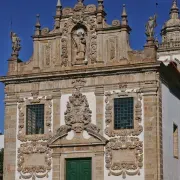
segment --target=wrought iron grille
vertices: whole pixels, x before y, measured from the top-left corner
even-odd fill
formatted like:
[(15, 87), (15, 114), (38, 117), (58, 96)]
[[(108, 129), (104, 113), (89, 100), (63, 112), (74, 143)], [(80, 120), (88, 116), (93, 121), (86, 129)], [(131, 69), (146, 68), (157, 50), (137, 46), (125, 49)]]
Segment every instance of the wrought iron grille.
[(127, 98), (118, 98), (114, 99), (114, 129), (132, 129), (134, 126), (134, 120), (133, 122), (134, 116), (134, 101), (133, 97), (129, 97)]
[(44, 104), (39, 104), (37, 105), (27, 105), (26, 112), (26, 116), (27, 122), (26, 127), (26, 131), (28, 135), (33, 134), (44, 134)]

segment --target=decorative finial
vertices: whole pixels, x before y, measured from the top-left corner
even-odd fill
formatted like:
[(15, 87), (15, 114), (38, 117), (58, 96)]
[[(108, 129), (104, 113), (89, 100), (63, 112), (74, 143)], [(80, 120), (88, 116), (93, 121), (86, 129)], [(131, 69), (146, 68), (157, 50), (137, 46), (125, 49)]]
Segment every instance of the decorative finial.
[(170, 18), (173, 19), (178, 19), (179, 17), (179, 9), (177, 5), (177, 0), (173, 0), (173, 2), (170, 12)]
[(38, 13), (36, 16), (36, 20), (35, 31), (35, 35), (40, 35), (41, 26), (40, 23), (40, 15)]
[(12, 32), (11, 31), (10, 37), (11, 35), (12, 47), (12, 55), (11, 53), (12, 58), (17, 59), (18, 59), (19, 53), (19, 52), (21, 49), (21, 45), (20, 44), (21, 40), (20, 39), (17, 35), (16, 33)]
[(124, 3), (123, 5), (123, 11), (121, 16), (122, 18), (122, 25), (128, 25), (128, 21), (127, 17), (129, 16), (127, 16), (126, 7)]
[(105, 0), (98, 0), (97, 14), (97, 18), (98, 28), (102, 28), (103, 24), (103, 20), (106, 14), (105, 15), (104, 8), (104, 3), (103, 5), (104, 1)]
[(57, 5), (57, 7), (62, 7), (61, 2), (61, 0), (58, 0)]
[(57, 3), (56, 10), (56, 14), (54, 18), (55, 20), (55, 29), (59, 29), (60, 27), (60, 21), (62, 14), (62, 5), (60, 0), (58, 0)]

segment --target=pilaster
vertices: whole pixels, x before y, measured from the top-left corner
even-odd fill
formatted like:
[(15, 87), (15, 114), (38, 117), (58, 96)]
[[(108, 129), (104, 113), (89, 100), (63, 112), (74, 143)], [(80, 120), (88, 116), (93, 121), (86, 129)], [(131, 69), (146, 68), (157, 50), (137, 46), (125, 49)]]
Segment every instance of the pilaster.
[(159, 97), (158, 93), (157, 93), (159, 89), (156, 87), (152, 88), (146, 88), (142, 90), (143, 94), (144, 110), (144, 158), (145, 176), (145, 180), (161, 180), (160, 172), (159, 169), (160, 151), (158, 147), (159, 147), (160, 143), (159, 139), (160, 133), (160, 129), (159, 125), (160, 121), (159, 114)]
[(60, 126), (60, 105), (61, 95), (61, 91), (58, 89), (57, 89), (53, 91), (53, 134), (55, 134), (58, 127), (59, 128)]
[(103, 132), (104, 122), (103, 118), (104, 114), (104, 87), (100, 86), (98, 88), (97, 86), (95, 90), (96, 100), (96, 123), (97, 127), (100, 129), (100, 133), (102, 136)]
[(5, 99), (5, 120), (4, 138), (5, 136), (4, 143), (4, 179), (7, 180), (13, 180), (17, 178), (15, 178), (16, 166), (16, 140), (17, 134), (16, 136), (17, 118), (17, 99), (15, 95), (12, 96)]

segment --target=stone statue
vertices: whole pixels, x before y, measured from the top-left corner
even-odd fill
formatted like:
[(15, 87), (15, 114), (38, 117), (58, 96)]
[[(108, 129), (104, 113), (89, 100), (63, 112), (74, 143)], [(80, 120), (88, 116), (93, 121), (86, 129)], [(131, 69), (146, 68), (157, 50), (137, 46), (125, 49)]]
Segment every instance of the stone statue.
[(76, 60), (85, 60), (86, 46), (86, 41), (84, 32), (79, 32), (73, 37), (74, 45), (75, 43), (76, 53)]
[(12, 32), (11, 31), (10, 37), (11, 35), (12, 47), (12, 56), (14, 56), (18, 57), (19, 56), (19, 52), (21, 48), (20, 42), (21, 42), (20, 38), (18, 37), (16, 33)]
[(156, 21), (157, 17), (155, 14), (154, 17), (150, 17), (145, 27), (146, 27), (146, 33), (144, 33), (148, 36), (146, 37), (153, 37), (154, 35), (154, 29), (157, 25)]

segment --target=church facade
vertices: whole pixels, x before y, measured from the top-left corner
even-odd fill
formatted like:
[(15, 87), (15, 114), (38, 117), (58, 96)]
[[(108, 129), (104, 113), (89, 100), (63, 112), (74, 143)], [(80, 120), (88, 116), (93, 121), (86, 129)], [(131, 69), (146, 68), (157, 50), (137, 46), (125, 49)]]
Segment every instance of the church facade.
[[(172, 161), (173, 167), (179, 167), (179, 142), (178, 135), (179, 111), (172, 111), (167, 115), (164, 110), (170, 111), (171, 106), (176, 109), (180, 108), (180, 86), (178, 65), (170, 62), (165, 65), (160, 51), (154, 38), (154, 29), (156, 25), (156, 16), (150, 18), (146, 25), (147, 42), (142, 51), (132, 50), (129, 43), (129, 36), (131, 29), (129, 25), (125, 5), (123, 7), (121, 20), (113, 20), (112, 25), (106, 24), (106, 13), (104, 7), (103, 0), (97, 0), (97, 5), (85, 5), (83, 0), (78, 0), (72, 8), (63, 8), (60, 0), (57, 1), (54, 29), (42, 28), (38, 16), (33, 37), (34, 51), (29, 61), (23, 62), (18, 58), (21, 47), (19, 38), (16, 33), (11, 33), (12, 43), (12, 54), (9, 60), (8, 74), (0, 79), (5, 85), (5, 134), (4, 167), (4, 180), (11, 180), (27, 179), (32, 180), (116, 180), (120, 179), (135, 180), (151, 180), (176, 179), (180, 178), (178, 168), (172, 173), (167, 167), (168, 161)], [(175, 0), (170, 13), (178, 13)], [(168, 138), (170, 146), (166, 144)], [(167, 125), (170, 126), (167, 132)], [(164, 147), (169, 149), (164, 151)]]

